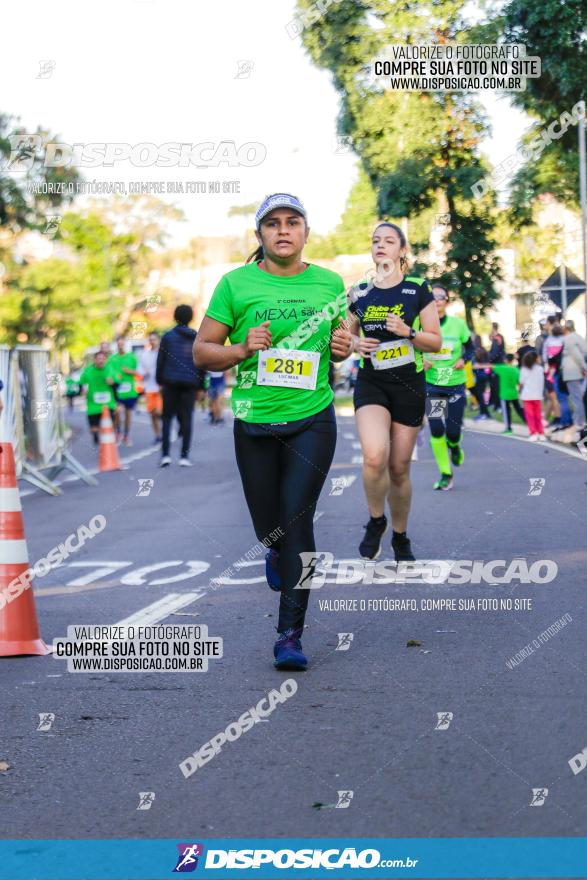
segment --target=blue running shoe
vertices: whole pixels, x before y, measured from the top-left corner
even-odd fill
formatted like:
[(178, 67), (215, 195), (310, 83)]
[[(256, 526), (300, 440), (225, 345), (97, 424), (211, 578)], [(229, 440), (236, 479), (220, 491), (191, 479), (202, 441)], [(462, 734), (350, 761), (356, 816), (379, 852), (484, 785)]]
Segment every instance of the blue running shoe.
[(278, 566), (279, 562), (279, 553), (274, 550), (269, 550), (265, 557), (266, 565), (266, 578), (269, 586), (272, 590), (280, 592), (281, 588), (281, 579)]
[(280, 670), (305, 670), (307, 666), (307, 659), (302, 650), (300, 638), (302, 633), (302, 629), (295, 629), (291, 628), (280, 634), (274, 646), (275, 667)]

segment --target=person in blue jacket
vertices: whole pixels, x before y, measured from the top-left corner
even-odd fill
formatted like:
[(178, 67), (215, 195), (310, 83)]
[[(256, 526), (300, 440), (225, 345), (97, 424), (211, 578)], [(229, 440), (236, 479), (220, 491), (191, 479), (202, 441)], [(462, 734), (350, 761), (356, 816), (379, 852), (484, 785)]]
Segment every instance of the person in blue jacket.
[(162, 456), (159, 467), (166, 467), (171, 464), (170, 449), (170, 432), (172, 420), (176, 415), (179, 421), (182, 444), (179, 465), (187, 467), (192, 466), (189, 456), (191, 440), (193, 410), (197, 391), (203, 387), (204, 376), (201, 370), (195, 367), (192, 354), (193, 345), (196, 338), (196, 331), (188, 326), (193, 321), (193, 310), (191, 306), (183, 304), (176, 307), (173, 315), (177, 325), (162, 336), (159, 349), (156, 368), (156, 381), (162, 388), (163, 405), (162, 420)]

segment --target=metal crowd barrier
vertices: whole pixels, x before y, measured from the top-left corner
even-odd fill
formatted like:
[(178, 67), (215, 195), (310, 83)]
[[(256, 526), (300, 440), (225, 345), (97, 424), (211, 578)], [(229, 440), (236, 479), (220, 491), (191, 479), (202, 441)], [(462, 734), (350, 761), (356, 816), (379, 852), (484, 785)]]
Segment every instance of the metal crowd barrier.
[(11, 351), (7, 346), (0, 346), (0, 376), (5, 386), (1, 393), (4, 405), (0, 418), (0, 438), (13, 444), (17, 479), (23, 479), (53, 495), (59, 495), (63, 492), (54, 481), (58, 474), (68, 468), (89, 485), (98, 485), (97, 480), (78, 462), (69, 449), (70, 433), (64, 420), (59, 373), (50, 369), (48, 351), (41, 346), (20, 345)]

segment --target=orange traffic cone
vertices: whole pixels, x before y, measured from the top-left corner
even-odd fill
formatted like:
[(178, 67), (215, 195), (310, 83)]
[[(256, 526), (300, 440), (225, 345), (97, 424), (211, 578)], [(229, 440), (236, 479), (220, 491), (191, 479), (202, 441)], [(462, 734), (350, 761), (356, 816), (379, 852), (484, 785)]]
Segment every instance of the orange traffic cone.
[(52, 650), (41, 639), (36, 614), (34, 597), (31, 585), (32, 574), (28, 565), (28, 554), (24, 531), (20, 498), (17, 486), (12, 443), (2, 442), (0, 446), (0, 656), (10, 656), (31, 654), (44, 655)]
[(108, 407), (104, 405), (100, 422), (99, 439), (99, 471), (102, 472), (122, 469), (120, 464), (110, 412)]

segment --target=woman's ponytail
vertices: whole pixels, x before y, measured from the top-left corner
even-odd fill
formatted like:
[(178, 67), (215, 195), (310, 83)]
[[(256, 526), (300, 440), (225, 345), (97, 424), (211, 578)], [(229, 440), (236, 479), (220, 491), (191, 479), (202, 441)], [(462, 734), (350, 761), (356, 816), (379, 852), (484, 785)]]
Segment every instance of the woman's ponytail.
[(264, 257), (264, 253), (263, 246), (259, 244), (259, 247), (247, 258), (246, 263), (247, 264), (251, 262), (256, 262), (262, 260)]

